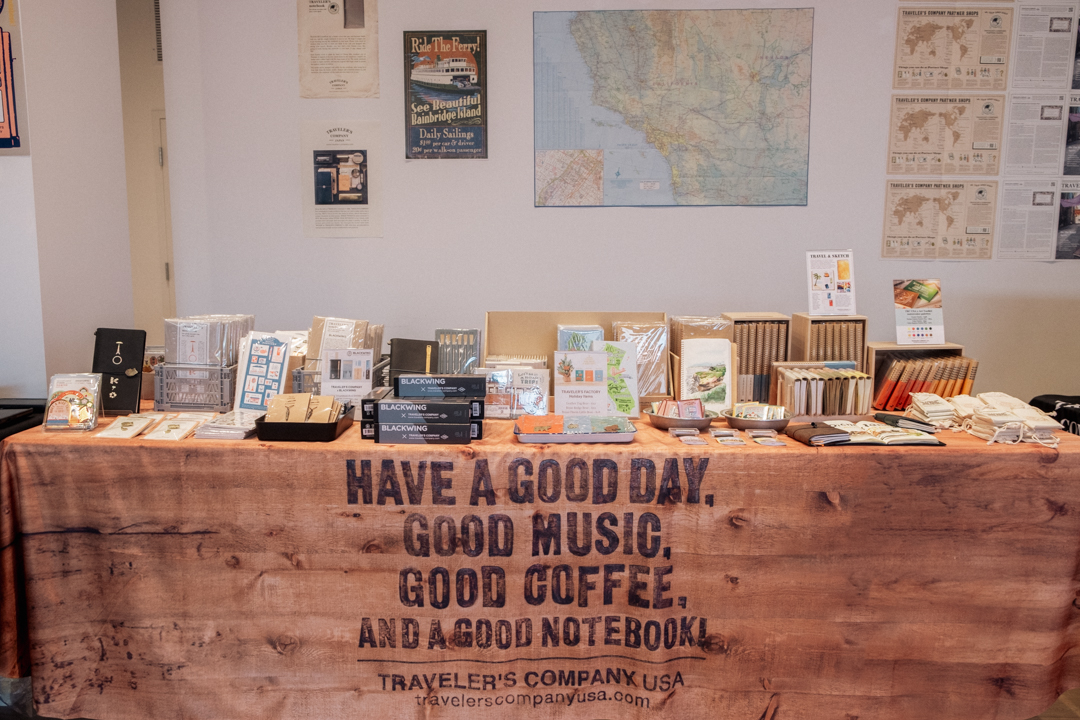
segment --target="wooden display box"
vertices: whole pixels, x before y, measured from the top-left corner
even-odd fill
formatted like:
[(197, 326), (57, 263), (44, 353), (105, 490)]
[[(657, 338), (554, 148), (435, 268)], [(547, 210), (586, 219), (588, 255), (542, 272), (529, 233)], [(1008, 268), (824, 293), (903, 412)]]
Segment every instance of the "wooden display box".
[[(825, 362), (803, 361), (789, 361), (787, 362), (777, 362), (773, 364), (770, 374), (770, 387), (769, 404), (778, 404), (779, 399), (778, 386), (778, 369), (785, 368), (819, 369), (828, 367)], [(826, 419), (855, 421), (867, 419), (863, 416), (849, 415), (825, 416), (807, 416), (794, 416), (791, 422), (808, 422)]]
[[(548, 358), (549, 366), (558, 343), (557, 325), (598, 325), (604, 328), (606, 337), (611, 337), (611, 326), (613, 322), (662, 322), (667, 325), (667, 314), (663, 312), (588, 312), (490, 311), (486, 313), (483, 339), (483, 358), (493, 355), (542, 355)], [(672, 397), (670, 395), (640, 397), (642, 404)], [(548, 367), (552, 377), (549, 393), (553, 395), (554, 367)], [(667, 371), (669, 380), (668, 387), (671, 387), (670, 366)]]
[(784, 323), (788, 324), (787, 341), (784, 354), (790, 353), (791, 326), (791, 316), (775, 312), (734, 312), (721, 314), (721, 317), (731, 323), (730, 327), (725, 328), (723, 336), (735, 342), (735, 326), (742, 323), (763, 322)]
[[(865, 358), (867, 339), (867, 317), (862, 315), (832, 316), (811, 315), (807, 313), (793, 313), (791, 321), (789, 361), (800, 362), (835, 360), (850, 360), (855, 362), (857, 370), (870, 374), (865, 363)], [(862, 341), (850, 352), (844, 352), (842, 357), (829, 358), (815, 357), (812, 351), (813, 330), (815, 326), (842, 322), (862, 324)]]
[[(781, 324), (785, 325), (783, 346), (774, 361), (785, 362), (790, 358), (791, 328), (791, 317), (781, 313), (767, 312), (740, 312), (724, 313), (720, 316), (730, 323), (724, 330), (724, 335), (736, 345), (739, 332), (737, 326), (741, 324), (758, 323), (763, 322)], [(752, 374), (751, 357), (754, 350), (748, 346), (744, 349), (743, 354), (740, 358), (740, 367), (743, 373)], [(738, 401), (751, 400), (749, 390), (745, 398), (739, 396), (739, 388), (742, 384), (736, 375), (735, 392)], [(764, 375), (771, 375), (771, 367), (766, 367)]]
[(894, 342), (875, 342), (866, 343), (864, 370), (874, 378), (874, 391), (875, 397), (880, 388), (881, 372), (886, 361), (892, 357), (900, 357), (904, 359), (912, 359), (940, 355), (964, 356), (964, 346), (954, 343), (948, 343), (928, 345), (901, 345)]

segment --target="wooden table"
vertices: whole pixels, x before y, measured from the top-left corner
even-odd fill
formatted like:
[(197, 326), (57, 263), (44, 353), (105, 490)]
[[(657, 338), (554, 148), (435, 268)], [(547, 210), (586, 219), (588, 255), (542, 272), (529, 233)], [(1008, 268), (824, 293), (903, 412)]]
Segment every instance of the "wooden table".
[(166, 719), (330, 717), (545, 718), (1025, 718), (1043, 711), (1063, 691), (1080, 685), (1078, 654), (1080, 567), (1080, 438), (1066, 436), (1057, 451), (1034, 445), (989, 447), (968, 435), (944, 433), (945, 448), (848, 448), (687, 446), (645, 424), (630, 445), (520, 445), (506, 422), (487, 421), (484, 440), (469, 446), (381, 446), (361, 439), (358, 426), (331, 444), (116, 441), (30, 430), (4, 442), (0, 470), (0, 574), (3, 580), (1, 662), (7, 676), (32, 675), (38, 712), (55, 717)]

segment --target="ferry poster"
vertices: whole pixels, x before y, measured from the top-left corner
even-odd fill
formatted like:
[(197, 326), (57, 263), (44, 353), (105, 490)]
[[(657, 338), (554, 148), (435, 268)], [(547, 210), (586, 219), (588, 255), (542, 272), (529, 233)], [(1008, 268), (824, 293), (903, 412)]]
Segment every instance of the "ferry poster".
[(406, 159), (449, 158), (487, 158), (486, 109), (486, 31), (404, 32), (406, 151)]

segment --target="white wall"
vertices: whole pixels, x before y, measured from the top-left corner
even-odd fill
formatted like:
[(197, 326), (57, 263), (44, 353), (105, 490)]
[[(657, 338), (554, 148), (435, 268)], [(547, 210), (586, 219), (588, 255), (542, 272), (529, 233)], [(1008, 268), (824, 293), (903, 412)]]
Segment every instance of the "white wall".
[(43, 397), (46, 392), (44, 341), (38, 267), (31, 161), (30, 156), (0, 157), (0, 197), (4, 208), (0, 213), (0, 331), (0, 397)]
[(166, 263), (171, 263), (165, 232), (165, 219), (163, 173), (159, 160), (159, 119), (164, 113), (165, 107), (162, 63), (156, 60), (154, 0), (116, 0), (125, 151), (126, 186), (134, 308), (134, 326), (147, 330), (147, 345), (162, 345), (164, 341), (164, 318), (174, 316), (175, 312), (171, 283), (166, 280)]
[[(131, 327), (133, 322), (115, 0), (53, 0), (21, 4), (28, 108), (34, 126), (31, 153), (38, 270), (40, 278), (40, 306), (43, 322), (45, 374), (89, 371), (93, 360), (94, 330), (99, 327)], [(37, 396), (45, 395), (43, 383)]]
[[(298, 97), (296, 0), (165, 0), (163, 4), (166, 98), (169, 117), (178, 313), (254, 311), (260, 329), (304, 329), (316, 313), (386, 322), (388, 337), (431, 337), (435, 326), (482, 326), (484, 310), (662, 310), (674, 315), (747, 310), (805, 311), (804, 252), (809, 249), (855, 248), (860, 312), (870, 317), (870, 339), (893, 340), (891, 279), (902, 277), (940, 277), (945, 287), (947, 336), (981, 361), (978, 389), (1001, 389), (1027, 399), (1037, 392), (1080, 393), (1076, 359), (1080, 354), (1080, 263), (881, 261), (887, 129), (896, 1), (816, 0), (815, 6), (809, 204), (798, 208), (616, 208), (538, 209), (532, 206), (532, 10), (655, 9), (656, 1), (459, 0), (452, 3), (381, 3), (381, 98), (377, 100), (303, 100)], [(490, 160), (404, 161), (403, 30), (488, 29)], [(384, 165), (385, 239), (305, 239), (301, 230), (299, 128), (303, 119), (381, 120)], [(681, 8), (774, 7), (785, 3), (744, 0), (684, 1)]]

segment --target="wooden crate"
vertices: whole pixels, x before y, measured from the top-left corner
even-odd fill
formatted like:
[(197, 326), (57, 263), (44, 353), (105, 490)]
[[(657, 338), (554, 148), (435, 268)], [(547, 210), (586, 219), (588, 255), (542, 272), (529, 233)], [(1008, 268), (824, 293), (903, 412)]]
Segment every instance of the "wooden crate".
[[(725, 329), (725, 336), (737, 345), (740, 332), (738, 325), (747, 325), (751, 323), (770, 323), (781, 324), (785, 326), (784, 336), (785, 340), (775, 361), (780, 362), (786, 362), (790, 356), (791, 330), (791, 317), (782, 313), (772, 312), (735, 312), (722, 314), (722, 318), (726, 320), (731, 324)], [(739, 359), (739, 365), (743, 376), (752, 375), (755, 362), (755, 350), (748, 343)], [(741, 378), (737, 376), (735, 386), (736, 400), (741, 401), (751, 400), (749, 393), (740, 393), (738, 389), (742, 387)], [(759, 373), (767, 378), (772, 373), (770, 367), (760, 368), (761, 362), (758, 369), (764, 369), (765, 373)], [(767, 389), (767, 380), (762, 388)]]
[(889, 358), (898, 357), (905, 359), (911, 359), (941, 355), (964, 356), (964, 346), (954, 343), (948, 343), (928, 345), (901, 345), (894, 342), (880, 342), (876, 341), (866, 343), (865, 357), (864, 365), (867, 373), (874, 377), (874, 392), (875, 396), (880, 388), (880, 384), (883, 379), (881, 373), (883, 366)]
[[(811, 315), (807, 313), (793, 313), (791, 321), (789, 360), (797, 362), (821, 361), (829, 359), (855, 361), (857, 370), (869, 373), (865, 365), (865, 357), (867, 338), (867, 317), (862, 315), (832, 316)], [(852, 350), (844, 351), (841, 357), (829, 358), (817, 357), (813, 351), (813, 334), (815, 326), (825, 326), (831, 323), (843, 323), (857, 323), (862, 326), (861, 341)]]

